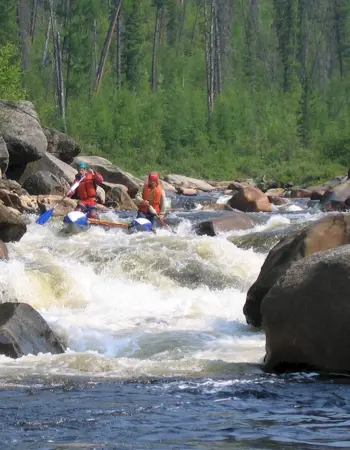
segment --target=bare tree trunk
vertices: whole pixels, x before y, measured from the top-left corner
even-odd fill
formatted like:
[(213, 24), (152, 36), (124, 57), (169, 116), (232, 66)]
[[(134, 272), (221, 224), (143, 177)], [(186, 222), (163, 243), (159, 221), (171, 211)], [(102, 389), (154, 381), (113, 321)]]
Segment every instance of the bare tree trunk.
[(56, 72), (56, 86), (57, 100), (62, 121), (65, 133), (67, 132), (66, 120), (65, 107), (64, 84), (63, 80), (62, 59), (61, 46), (60, 41), (60, 37), (59, 33), (56, 28), (56, 24), (54, 12), (54, 7), (53, 0), (50, 0), (50, 6), (51, 22), (53, 39), (54, 55), (55, 64)]
[(217, 13), (216, 2), (217, 1), (213, 0), (214, 25), (215, 45), (215, 62), (216, 68), (215, 72), (216, 78), (216, 88), (215, 90), (217, 94), (220, 94), (222, 90), (222, 81), (221, 60), (220, 37), (218, 17)]
[(46, 36), (43, 52), (42, 61), (42, 66), (43, 68), (46, 64), (48, 48), (49, 44), (51, 27), (51, 20), (52, 22), (51, 15), (50, 15), (48, 23), (47, 31)]
[(70, 70), (71, 72), (71, 49), (71, 35), (69, 35), (68, 38), (67, 52), (66, 71), (66, 83), (65, 102), (65, 107), (66, 111), (68, 110), (69, 92)]
[(200, 9), (199, 3), (197, 7), (195, 19), (192, 32), (192, 36), (191, 40), (193, 43), (195, 36), (196, 28), (198, 20)]
[(155, 92), (157, 87), (157, 49), (158, 35), (159, 21), (159, 17), (162, 9), (157, 6), (156, 10), (156, 14), (154, 32), (153, 44), (152, 59), (152, 76), (151, 83), (152, 91)]
[(122, 67), (122, 58), (121, 37), (121, 27), (122, 21), (121, 14), (119, 14), (118, 17), (117, 21), (116, 38), (116, 67), (117, 83), (117, 87), (119, 91), (121, 89)]
[(32, 14), (31, 18), (31, 22), (30, 33), (31, 43), (33, 43), (34, 39), (36, 23), (37, 12), (38, 4), (38, 0), (33, 0)]
[(29, 70), (29, 51), (28, 38), (30, 26), (30, 19), (29, 6), (27, 0), (17, 0), (17, 19), (19, 30), (20, 44), (22, 60), (22, 67), (24, 71)]
[(236, 4), (236, 0), (216, 0), (216, 6), (218, 25), (218, 30), (220, 38), (219, 40), (220, 44), (220, 57), (222, 80), (223, 86), (230, 77), (233, 71), (233, 55), (232, 46), (234, 15), (234, 9)]
[(179, 33), (178, 38), (178, 43), (180, 44), (182, 39), (183, 31), (186, 18), (186, 14), (187, 0), (185, 0), (182, 2), (183, 6), (182, 16), (181, 20)]
[(96, 92), (99, 89), (101, 82), (106, 61), (112, 37), (114, 32), (122, 1), (123, 0), (116, 0), (116, 4), (115, 8), (106, 37), (102, 51), (99, 65), (96, 76), (95, 85), (94, 87)]
[(214, 101), (213, 82), (213, 72), (212, 43), (213, 39), (212, 35), (213, 33), (213, 22), (210, 17), (210, 27), (209, 24), (209, 20), (207, 8), (207, 0), (204, 0), (204, 8), (205, 30), (205, 44), (206, 66), (207, 90), (208, 116), (208, 122), (211, 122), (213, 114)]

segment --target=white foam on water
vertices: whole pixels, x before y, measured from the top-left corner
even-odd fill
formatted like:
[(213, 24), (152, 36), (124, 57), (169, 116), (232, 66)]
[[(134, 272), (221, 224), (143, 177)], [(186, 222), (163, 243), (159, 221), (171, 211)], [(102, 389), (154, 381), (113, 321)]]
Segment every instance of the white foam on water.
[[(13, 376), (17, 373), (46, 376), (87, 374), (100, 377), (123, 377), (149, 375), (204, 374), (215, 360), (222, 365), (234, 363), (259, 363), (264, 353), (264, 337), (262, 333), (252, 331), (247, 325), (242, 311), (247, 290), (258, 274), (265, 257), (250, 250), (239, 249), (223, 236), (213, 238), (188, 235), (188, 222), (179, 227), (179, 236), (162, 229), (158, 235), (140, 234), (128, 235), (119, 230), (106, 230), (94, 227), (87, 232), (67, 237), (58, 236), (56, 227), (30, 225), (26, 234), (19, 243), (9, 245), (11, 261), (0, 263), (0, 294), (3, 300), (27, 302), (39, 311), (70, 350), (62, 355), (31, 355), (15, 360), (0, 356), (0, 376)], [(203, 275), (204, 279), (184, 282), (187, 273), (196, 275), (196, 270)], [(219, 288), (211, 286), (210, 276), (218, 283)]]

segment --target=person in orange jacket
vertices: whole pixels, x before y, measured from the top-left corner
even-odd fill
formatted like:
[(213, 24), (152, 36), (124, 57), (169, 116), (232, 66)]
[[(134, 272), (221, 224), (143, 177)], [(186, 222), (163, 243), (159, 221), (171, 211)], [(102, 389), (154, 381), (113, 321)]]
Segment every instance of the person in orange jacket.
[(67, 197), (71, 197), (75, 194), (78, 198), (79, 202), (78, 207), (79, 209), (83, 209), (86, 207), (92, 207), (96, 205), (96, 192), (97, 184), (101, 184), (103, 181), (102, 175), (88, 168), (87, 164), (83, 162), (77, 164), (78, 173), (76, 176), (72, 186), (79, 181), (79, 185), (73, 190), (68, 191)]
[(157, 216), (158, 216), (162, 222), (166, 209), (166, 196), (164, 191), (159, 182), (159, 175), (155, 172), (151, 172), (148, 177), (148, 181), (143, 187), (137, 194), (135, 198), (135, 202), (138, 207), (138, 211), (137, 218), (145, 218), (149, 220), (152, 224), (153, 227)]

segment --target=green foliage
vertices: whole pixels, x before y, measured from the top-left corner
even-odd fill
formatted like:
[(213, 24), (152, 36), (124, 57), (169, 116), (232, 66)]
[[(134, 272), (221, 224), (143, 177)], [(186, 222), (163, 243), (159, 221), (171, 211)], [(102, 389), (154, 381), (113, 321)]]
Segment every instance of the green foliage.
[(16, 100), (25, 99), (26, 93), (22, 86), (20, 63), (18, 56), (17, 50), (15, 46), (11, 44), (9, 44), (0, 47), (0, 99)]
[[(276, 178), (286, 182), (297, 182), (310, 176), (320, 180), (345, 172), (350, 164), (350, 100), (349, 49), (350, 21), (349, 6), (345, 0), (323, 0), (312, 2), (304, 0), (248, 0), (237, 3), (231, 17), (228, 1), (217, 2), (218, 7), (217, 36), (212, 42), (220, 51), (219, 57), (222, 70), (222, 91), (215, 96), (213, 116), (208, 120), (206, 57), (206, 25), (203, 2), (199, 0), (123, 0), (119, 24), (120, 47), (117, 51), (117, 33), (113, 34), (99, 92), (93, 92), (96, 72), (116, 2), (96, 0), (76, 0), (72, 2), (56, 2), (56, 24), (61, 37), (64, 87), (67, 95), (66, 109), (68, 133), (81, 143), (84, 153), (101, 155), (128, 170), (141, 175), (152, 169), (214, 179), (232, 179), (237, 176)], [(36, 105), (43, 125), (64, 129), (57, 104), (55, 63), (51, 31), (46, 61), (42, 64), (49, 19), (48, 2), (39, 2), (34, 42), (28, 42), (30, 67), (23, 76), (28, 96)], [(0, 49), (0, 97), (17, 99), (25, 97), (17, 52), (19, 30), (16, 24), (16, 0), (3, 2), (0, 14), (0, 45), (6, 42)], [(154, 48), (157, 91), (152, 93), (151, 78)], [(207, 0), (207, 18), (211, 16), (211, 2)], [(159, 22), (154, 39), (156, 13), (157, 9)]]

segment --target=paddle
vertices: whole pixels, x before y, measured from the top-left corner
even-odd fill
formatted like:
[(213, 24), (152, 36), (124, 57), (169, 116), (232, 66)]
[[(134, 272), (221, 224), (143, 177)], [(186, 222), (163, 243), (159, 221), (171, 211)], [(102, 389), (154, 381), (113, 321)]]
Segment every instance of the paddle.
[(161, 219), (159, 215), (156, 212), (154, 208), (153, 208), (150, 204), (148, 208), (150, 212), (150, 213), (156, 216), (159, 221), (160, 219), (160, 221), (164, 227), (165, 227), (171, 232), (174, 234), (175, 234), (175, 231), (166, 223), (164, 219)]
[(72, 185), (72, 186), (66, 195), (52, 208), (42, 213), (36, 221), (36, 223), (42, 225), (46, 223), (52, 216), (56, 207), (69, 195), (69, 193), (74, 191), (78, 187), (80, 183), (85, 177), (84, 175), (82, 178)]
[(98, 225), (110, 227), (116, 227), (125, 228), (129, 227), (129, 224), (127, 223), (122, 223), (107, 221), (95, 219), (90, 218), (92, 219), (88, 219), (88, 222), (95, 225)]

